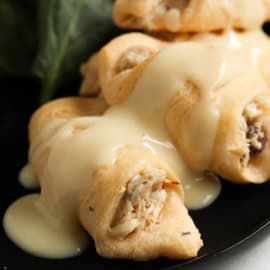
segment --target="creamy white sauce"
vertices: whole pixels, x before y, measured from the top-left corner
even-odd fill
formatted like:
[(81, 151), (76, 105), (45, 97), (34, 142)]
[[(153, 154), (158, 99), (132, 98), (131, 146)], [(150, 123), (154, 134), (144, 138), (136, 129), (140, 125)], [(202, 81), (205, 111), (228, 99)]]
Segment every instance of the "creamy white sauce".
[[(32, 173), (29, 166), (21, 172), (21, 182), (28, 184), (33, 182), (36, 174), (42, 190), (40, 195), (31, 195), (18, 200), (8, 208), (4, 218), (4, 227), (9, 237), (19, 246), (25, 250), (39, 256), (61, 258), (75, 255), (87, 246), (87, 239), (78, 222), (78, 211), (82, 193), (91, 182), (91, 176), (96, 169), (102, 166), (113, 164), (117, 159), (117, 150), (128, 145), (142, 147), (166, 162), (183, 183), (185, 194), (185, 205), (191, 209), (198, 209), (208, 206), (218, 197), (221, 187), (219, 180), (214, 176), (205, 172), (209, 162), (219, 119), (218, 103), (212, 102), (212, 93), (218, 85), (222, 85), (238, 76), (254, 71), (254, 67), (257, 63), (257, 58), (261, 53), (260, 49), (256, 47), (248, 48), (235, 34), (229, 38), (223, 47), (214, 45), (215, 41), (208, 36), (197, 38), (200, 42), (211, 45), (201, 45), (197, 42), (188, 42), (169, 46), (157, 55), (145, 69), (141, 75), (132, 94), (125, 103), (109, 108), (103, 116), (97, 117), (75, 117), (69, 120), (61, 119), (56, 119), (47, 124), (40, 133), (36, 134), (29, 151), (29, 162), (34, 169)], [(194, 153), (196, 162), (193, 167), (185, 161), (184, 156), (177, 151), (165, 125), (165, 117), (169, 101), (183, 87), (184, 79), (191, 78), (201, 89), (200, 100), (185, 124), (186, 128), (182, 138), (186, 144), (186, 150)], [(235, 50), (239, 45), (241, 49)]]

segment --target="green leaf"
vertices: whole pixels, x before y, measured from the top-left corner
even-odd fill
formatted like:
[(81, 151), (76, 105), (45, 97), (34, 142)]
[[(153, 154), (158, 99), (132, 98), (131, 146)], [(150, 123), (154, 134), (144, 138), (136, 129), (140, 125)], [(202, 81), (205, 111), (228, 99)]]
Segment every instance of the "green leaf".
[(37, 43), (36, 40), (36, 15), (35, 8), (31, 0), (1, 0), (0, 3), (0, 75), (30, 75), (32, 68), (33, 60), (35, 56)]
[(75, 78), (79, 76), (79, 65), (88, 58), (90, 54), (97, 50), (114, 35), (118, 34), (116, 28), (113, 24), (111, 18), (113, 1), (107, 0), (39, 0), (39, 50), (34, 67), (34, 73), (40, 77), (42, 81), (42, 85), (41, 102), (46, 101), (54, 96), (57, 89), (68, 83)]

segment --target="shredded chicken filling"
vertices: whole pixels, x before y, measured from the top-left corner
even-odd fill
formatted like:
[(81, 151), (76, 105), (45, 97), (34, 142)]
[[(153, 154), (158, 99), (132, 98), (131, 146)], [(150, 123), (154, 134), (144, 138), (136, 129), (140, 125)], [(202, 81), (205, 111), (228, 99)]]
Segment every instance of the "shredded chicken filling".
[(151, 56), (153, 53), (154, 52), (150, 49), (146, 47), (140, 46), (135, 46), (131, 48), (129, 48), (120, 58), (117, 67), (117, 73), (119, 73), (125, 70), (134, 68), (135, 67)]
[(265, 131), (262, 122), (259, 121), (259, 117), (262, 115), (262, 111), (259, 107), (258, 103), (253, 102), (249, 104), (248, 104), (245, 109), (243, 115), (245, 122), (244, 128), (245, 132), (245, 136), (249, 152), (243, 156), (242, 160), (241, 161), (245, 164), (247, 164), (251, 156), (258, 154), (263, 151), (264, 148), (267, 141), (267, 139)]
[(167, 193), (164, 187), (165, 184), (169, 182), (165, 171), (154, 168), (141, 171), (139, 175), (134, 176), (127, 184), (125, 192), (121, 201), (111, 224), (110, 232), (112, 236), (117, 237), (124, 238), (131, 234), (138, 228), (145, 229), (152, 224), (158, 224), (159, 222), (160, 214), (167, 197)]

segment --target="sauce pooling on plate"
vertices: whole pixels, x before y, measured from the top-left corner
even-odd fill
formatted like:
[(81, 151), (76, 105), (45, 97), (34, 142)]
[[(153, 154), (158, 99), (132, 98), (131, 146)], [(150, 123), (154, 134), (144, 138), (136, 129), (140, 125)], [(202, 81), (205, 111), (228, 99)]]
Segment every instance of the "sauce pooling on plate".
[(35, 189), (33, 188), (38, 188), (39, 186), (38, 180), (31, 165), (29, 164), (25, 166), (21, 169), (21, 170), (19, 174), (19, 182), (26, 188)]
[(74, 221), (66, 221), (56, 216), (52, 216), (42, 204), (40, 200), (40, 194), (34, 194), (25, 196), (13, 203), (9, 208), (5, 215), (4, 222), (4, 227), (7, 234), (14, 242), (24, 250), (36, 256), (48, 258), (63, 258), (73, 256), (79, 254), (87, 247), (89, 240), (87, 234), (80, 228), (78, 224), (74, 224)]

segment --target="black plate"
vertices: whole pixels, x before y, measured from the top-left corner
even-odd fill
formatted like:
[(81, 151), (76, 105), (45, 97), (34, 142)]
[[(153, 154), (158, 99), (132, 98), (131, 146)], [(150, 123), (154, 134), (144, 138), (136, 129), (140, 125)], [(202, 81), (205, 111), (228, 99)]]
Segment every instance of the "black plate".
[[(221, 195), (215, 203), (206, 209), (199, 211), (195, 211), (190, 214), (201, 231), (205, 246), (200, 250), (200, 255), (197, 259), (183, 262), (179, 261), (171, 261), (163, 259), (145, 263), (141, 263), (119, 260), (106, 260), (96, 255), (93, 245), (87, 250), (81, 256), (64, 260), (49, 260), (37, 258), (23, 252), (7, 239), (1, 225), (0, 234), (0, 270), (5, 266), (9, 269), (31, 268), (32, 269), (92, 269), (105, 270), (115, 269), (119, 270), (124, 269), (140, 269), (155, 270), (171, 268), (176, 269), (182, 269), (185, 264), (192, 263), (196, 260), (201, 260), (219, 252), (225, 251), (247, 239), (259, 230), (268, 224), (270, 219), (270, 208), (265, 206), (270, 205), (270, 184), (257, 185), (234, 185), (223, 181), (223, 187)], [(27, 161), (27, 125), (30, 115), (38, 105), (37, 101), (39, 88), (39, 84), (33, 80), (20, 78), (8, 78), (0, 80), (1, 96), (0, 104), (1, 130), (1, 155), (2, 159), (1, 174), (1, 182), (0, 217), (2, 218), (5, 210), (14, 200), (27, 193), (19, 184), (17, 180), (17, 175), (20, 169)]]

